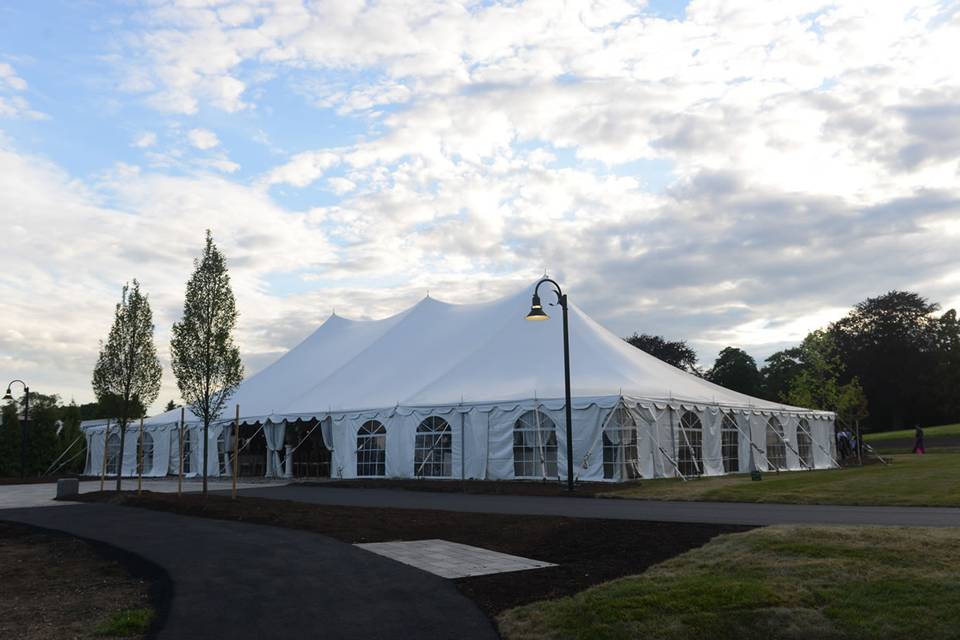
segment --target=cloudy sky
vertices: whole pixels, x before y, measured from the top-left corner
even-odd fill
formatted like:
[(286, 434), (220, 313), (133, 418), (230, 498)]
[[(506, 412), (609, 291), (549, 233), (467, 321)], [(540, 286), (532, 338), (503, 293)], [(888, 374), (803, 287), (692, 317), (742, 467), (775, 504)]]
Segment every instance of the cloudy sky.
[(238, 339), (249, 374), (298, 342), (330, 314), (382, 318), (429, 294), (451, 302), (495, 298), (532, 281), (546, 269), (566, 285), (572, 300), (621, 336), (637, 330), (688, 339), (708, 366), (722, 346), (740, 346), (761, 358), (828, 322), (862, 298), (896, 288), (913, 289), (949, 307), (960, 301), (960, 1), (857, 2), (712, 0), (467, 2), (310, 0), (50, 1), (0, 4), (0, 378), (25, 378), (36, 391), (90, 401), (90, 373), (124, 281), (137, 277), (151, 297), (165, 372), (161, 403), (178, 395), (168, 364), (169, 325), (180, 315), (184, 287), (208, 226), (228, 256), (240, 313)]

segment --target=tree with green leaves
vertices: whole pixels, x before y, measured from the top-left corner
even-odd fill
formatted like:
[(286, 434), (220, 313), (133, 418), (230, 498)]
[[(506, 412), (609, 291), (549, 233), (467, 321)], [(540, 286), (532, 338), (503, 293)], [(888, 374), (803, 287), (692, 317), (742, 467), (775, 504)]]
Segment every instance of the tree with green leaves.
[(691, 373), (699, 374), (696, 362), (697, 358), (694, 350), (688, 346), (684, 340), (670, 341), (660, 336), (636, 333), (624, 339), (627, 343), (675, 367)]
[(762, 379), (754, 358), (741, 349), (733, 347), (726, 347), (719, 354), (714, 365), (705, 375), (708, 380), (723, 387), (742, 393), (755, 396), (760, 395)]
[(243, 369), (238, 348), (234, 344), (232, 335), (238, 315), (224, 256), (213, 242), (211, 232), (207, 230), (205, 247), (202, 256), (194, 261), (195, 270), (187, 284), (182, 319), (173, 325), (171, 342), (172, 366), (182, 398), (193, 414), (203, 421), (203, 495), (207, 496), (209, 425), (219, 418), (228, 400), (243, 379)]
[(109, 416), (116, 419), (120, 432), (120, 460), (117, 471), (116, 490), (121, 490), (122, 461), (127, 427), (130, 420), (144, 416), (144, 408), (152, 403), (159, 393), (162, 371), (153, 341), (154, 326), (148, 297), (141, 293), (138, 281), (134, 278), (132, 287), (124, 284), (121, 300), (116, 306), (114, 320), (106, 342), (101, 342), (100, 354), (93, 373), (92, 386), (99, 403), (108, 411)]
[(844, 363), (843, 379), (848, 381), (854, 377), (858, 378), (870, 402), (870, 426), (875, 430), (886, 428), (900, 428), (921, 422), (938, 421), (946, 417), (935, 401), (935, 393), (930, 393), (942, 383), (937, 377), (939, 331), (945, 324), (933, 315), (940, 307), (914, 292), (893, 291), (875, 298), (870, 298), (856, 305), (848, 315), (830, 326), (840, 360)]

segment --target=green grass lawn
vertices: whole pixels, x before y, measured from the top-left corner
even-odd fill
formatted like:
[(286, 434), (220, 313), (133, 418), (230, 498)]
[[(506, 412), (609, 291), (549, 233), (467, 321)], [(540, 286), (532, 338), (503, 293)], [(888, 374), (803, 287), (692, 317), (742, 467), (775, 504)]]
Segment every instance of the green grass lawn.
[(762, 481), (752, 481), (748, 475), (739, 475), (696, 479), (683, 482), (677, 479), (648, 480), (600, 495), (622, 498), (671, 500), (695, 500), (816, 504), (944, 506), (960, 506), (960, 455), (949, 453), (936, 453), (922, 456), (907, 454), (888, 457), (889, 465), (875, 464), (859, 467), (825, 470), (784, 472), (779, 474), (764, 472)]
[(960, 622), (960, 529), (780, 526), (721, 536), (702, 547), (657, 565), (640, 575), (603, 584), (567, 598), (536, 603), (506, 611), (497, 617), (500, 630), (506, 640), (646, 638), (664, 640), (768, 638), (791, 639), (956, 638)]
[[(903, 430), (877, 433), (864, 434), (864, 441), (871, 443), (899, 439), (914, 439), (914, 429), (907, 429)], [(923, 427), (925, 439), (934, 438), (942, 436), (960, 436), (960, 424), (945, 425), (932, 427)]]

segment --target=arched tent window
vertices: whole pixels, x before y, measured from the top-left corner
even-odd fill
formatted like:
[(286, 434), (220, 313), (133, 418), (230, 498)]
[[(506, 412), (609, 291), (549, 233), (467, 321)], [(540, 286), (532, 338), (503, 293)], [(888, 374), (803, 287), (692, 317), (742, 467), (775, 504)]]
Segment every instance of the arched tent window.
[(142, 473), (146, 475), (152, 473), (154, 452), (154, 440), (152, 434), (148, 433), (144, 431), (140, 445), (141, 449), (141, 459)]
[(724, 473), (735, 473), (739, 471), (739, 430), (736, 416), (732, 413), (725, 413), (723, 417), (721, 425), (721, 451)]
[(782, 469), (786, 469), (786, 447), (783, 439), (784, 433), (783, 427), (779, 419), (775, 416), (771, 416), (767, 422), (766, 437), (766, 455), (770, 466), (769, 470)]
[(638, 454), (638, 435), (636, 422), (628, 410), (622, 406), (618, 406), (609, 417), (604, 427), (602, 436), (603, 454), (603, 471), (604, 479), (622, 481), (639, 477)]
[(796, 441), (801, 466), (809, 469), (813, 468), (812, 447), (812, 441), (809, 422), (806, 418), (801, 418), (798, 422)]
[(445, 419), (435, 416), (430, 416), (420, 423), (417, 429), (415, 444), (414, 475), (418, 477), (452, 477), (452, 429)]
[(111, 474), (118, 474), (121, 455), (120, 457), (120, 436), (116, 432), (109, 435), (106, 444), (106, 453), (107, 457), (106, 468), (106, 473)]
[(375, 420), (369, 420), (360, 427), (357, 434), (356, 465), (356, 473), (358, 477), (385, 477), (386, 443), (386, 431), (383, 424)]
[(556, 425), (551, 418), (537, 410), (525, 412), (514, 424), (514, 442), (513, 449), (515, 478), (558, 478)]
[(681, 473), (686, 476), (702, 475), (702, 440), (703, 434), (702, 423), (699, 417), (692, 411), (687, 411), (682, 414), (680, 421), (680, 431), (678, 435), (678, 465)]

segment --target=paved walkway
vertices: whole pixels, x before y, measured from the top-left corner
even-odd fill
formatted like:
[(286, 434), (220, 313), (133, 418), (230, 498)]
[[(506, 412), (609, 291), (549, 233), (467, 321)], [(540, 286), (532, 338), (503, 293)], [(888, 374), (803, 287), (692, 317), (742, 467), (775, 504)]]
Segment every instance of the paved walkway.
[(429, 638), (434, 639), (496, 639), (491, 623), (472, 602), (460, 594), (451, 582), (318, 534), (258, 525), (192, 517), (105, 504), (75, 504), (56, 508), (7, 509), (0, 512), (0, 520), (24, 522), (111, 544), (136, 554), (165, 569), (173, 582), (173, 595), (168, 616), (158, 638), (234, 638), (319, 637), (349, 639)]
[(960, 508), (886, 507), (703, 502), (651, 501), (620, 499), (485, 495), (385, 489), (364, 489), (290, 485), (286, 486), (248, 488), (242, 491), (243, 495), (330, 505), (434, 509), (448, 511), (580, 517), (656, 521), (754, 525), (787, 524), (825, 524), (960, 527)]
[[(39, 506), (63, 506), (70, 503), (55, 501), (56, 482), (47, 483), (0, 485), (0, 510), (4, 509)], [(143, 489), (156, 492), (173, 493), (177, 491), (177, 479), (161, 478), (150, 479), (146, 478), (143, 481)], [(255, 480), (238, 483), (238, 488), (284, 486), (288, 481)], [(183, 492), (199, 492), (203, 488), (199, 479), (183, 479)], [(210, 480), (209, 490), (231, 491), (231, 480)], [(80, 482), (80, 493), (94, 492), (100, 490), (100, 480)], [(136, 490), (138, 481), (134, 478), (127, 478), (122, 481), (122, 489), (127, 490)], [(105, 490), (115, 489), (115, 479), (106, 479)]]

